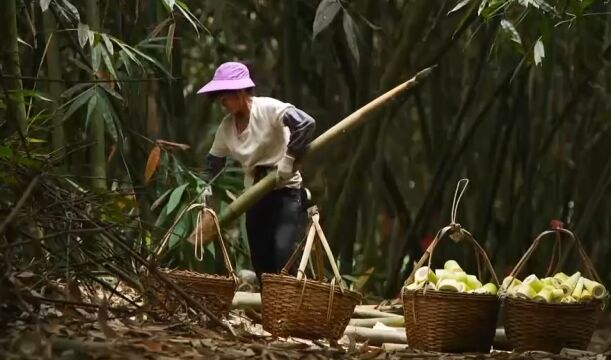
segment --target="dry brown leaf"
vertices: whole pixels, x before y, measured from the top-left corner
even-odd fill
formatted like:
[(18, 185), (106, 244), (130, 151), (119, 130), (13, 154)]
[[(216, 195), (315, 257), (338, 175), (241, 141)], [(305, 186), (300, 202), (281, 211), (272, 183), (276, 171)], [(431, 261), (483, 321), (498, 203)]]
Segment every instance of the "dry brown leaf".
[(149, 182), (156, 171), (159, 165), (161, 154), (161, 147), (158, 145), (153, 148), (149, 154), (145, 170), (144, 178), (144, 182), (145, 186)]
[(203, 246), (205, 246), (215, 239), (218, 234), (217, 228), (212, 214), (211, 215), (208, 211), (204, 211), (201, 221), (199, 225), (192, 233), (188, 238), (187, 241), (195, 245), (196, 235), (201, 237), (203, 242)]

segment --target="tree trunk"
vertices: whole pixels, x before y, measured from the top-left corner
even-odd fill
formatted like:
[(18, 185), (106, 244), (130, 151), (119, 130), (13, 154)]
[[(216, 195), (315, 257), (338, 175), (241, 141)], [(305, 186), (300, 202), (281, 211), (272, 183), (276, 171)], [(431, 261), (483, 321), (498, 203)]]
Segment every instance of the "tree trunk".
[[(90, 127), (90, 140), (94, 143), (90, 149), (90, 161), (92, 168), (92, 187), (99, 189), (106, 189), (106, 169), (105, 146), (105, 128), (103, 116), (96, 110), (92, 115)], [(99, 15), (98, 0), (87, 0), (87, 20), (92, 31), (99, 31), (101, 27)], [(95, 73), (91, 75), (95, 77)]]
[(283, 51), (282, 66), (282, 71), (284, 94), (287, 101), (299, 107), (301, 99), (300, 93), (301, 85), (299, 81), (300, 48), (298, 39), (297, 26), (298, 17), (297, 16), (297, 7), (298, 3), (294, 1), (282, 1), (283, 23), (282, 50)]
[[(56, 20), (52, 12), (48, 10), (43, 15), (44, 26), (47, 37), (48, 45), (46, 59), (48, 76), (52, 79), (62, 79), (62, 74), (60, 56), (58, 43), (59, 39), (58, 37)], [(65, 154), (65, 132), (61, 117), (57, 113), (61, 100), (61, 95), (63, 91), (63, 86), (61, 82), (52, 82), (49, 82), (49, 91), (53, 101), (52, 105), (53, 117), (52, 144), (55, 155), (59, 158), (64, 158)], [(60, 166), (65, 167), (65, 159)]]
[(26, 126), (26, 113), (22, 90), (21, 72), (19, 56), (17, 25), (17, 13), (16, 6), (17, 0), (2, 0), (0, 3), (0, 62), (2, 75), (10, 77), (2, 79), (3, 95), (9, 95), (6, 100), (7, 104), (7, 121), (6, 126), (2, 132), (4, 137), (11, 136), (17, 129), (24, 133)]

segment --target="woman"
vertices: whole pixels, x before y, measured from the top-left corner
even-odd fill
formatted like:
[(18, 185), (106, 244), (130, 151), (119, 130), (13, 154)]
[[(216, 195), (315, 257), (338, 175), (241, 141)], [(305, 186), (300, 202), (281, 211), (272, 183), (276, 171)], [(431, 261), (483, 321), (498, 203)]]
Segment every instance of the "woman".
[(302, 180), (300, 172), (294, 168), (295, 158), (300, 156), (312, 139), (315, 128), (315, 120), (304, 112), (290, 104), (268, 97), (253, 96), (252, 90), (255, 86), (245, 65), (237, 62), (227, 62), (218, 67), (212, 80), (199, 90), (197, 94), (206, 94), (218, 100), (228, 113), (222, 121), (216, 132), (214, 141), (207, 157), (206, 180), (211, 179), (223, 169), (227, 157), (231, 157), (241, 163), (244, 170), (244, 186), (248, 187), (255, 183), (272, 171), (276, 173), (278, 184), (276, 189), (263, 198), (246, 212), (246, 227), (253, 267), (259, 279), (262, 273), (278, 273), (283, 267), (301, 238), (303, 229), (301, 222), (304, 209), (302, 205)]

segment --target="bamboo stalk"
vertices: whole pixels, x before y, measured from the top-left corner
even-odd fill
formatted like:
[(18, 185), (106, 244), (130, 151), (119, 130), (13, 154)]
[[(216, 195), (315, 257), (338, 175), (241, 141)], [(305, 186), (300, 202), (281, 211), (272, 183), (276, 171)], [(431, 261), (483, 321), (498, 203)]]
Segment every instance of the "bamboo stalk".
[[(372, 113), (385, 105), (398, 95), (414, 88), (430, 75), (435, 66), (431, 66), (420, 71), (413, 78), (397, 86), (373, 100), (342, 120), (311, 142), (303, 155), (299, 160), (300, 162), (312, 154), (320, 150), (340, 137), (365, 122)], [(272, 172), (247, 190), (224, 209), (220, 216), (220, 221), (221, 225), (225, 225), (239, 217), (242, 214), (250, 207), (275, 188), (277, 184), (276, 178), (276, 174)]]

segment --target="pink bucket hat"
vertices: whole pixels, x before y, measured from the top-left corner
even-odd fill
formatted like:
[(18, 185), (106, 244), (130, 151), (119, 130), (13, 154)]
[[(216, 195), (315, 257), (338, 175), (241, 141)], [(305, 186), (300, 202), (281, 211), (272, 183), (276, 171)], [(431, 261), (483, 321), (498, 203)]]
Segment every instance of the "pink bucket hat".
[(244, 64), (237, 62), (225, 62), (216, 69), (213, 79), (200, 89), (197, 93), (200, 94), (226, 90), (235, 90), (255, 87), (255, 83), (251, 80), (248, 68)]

